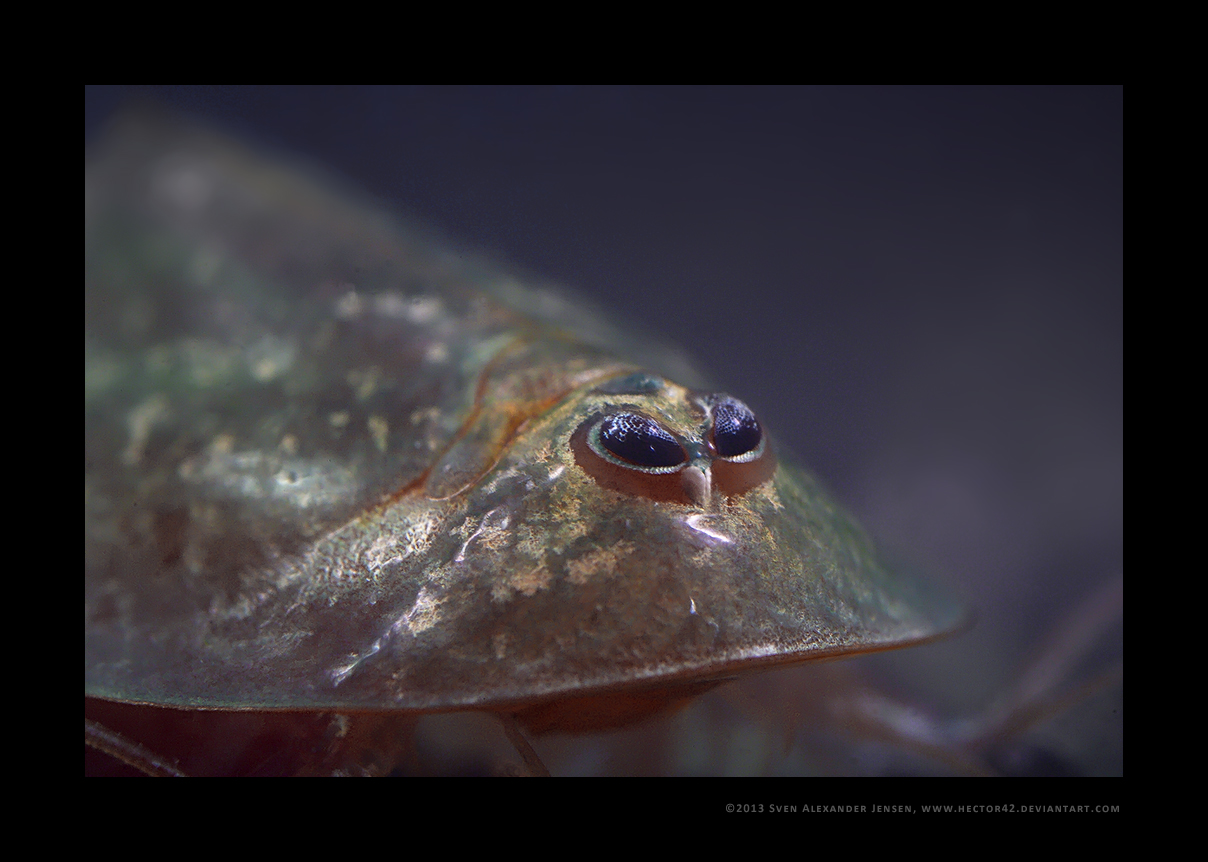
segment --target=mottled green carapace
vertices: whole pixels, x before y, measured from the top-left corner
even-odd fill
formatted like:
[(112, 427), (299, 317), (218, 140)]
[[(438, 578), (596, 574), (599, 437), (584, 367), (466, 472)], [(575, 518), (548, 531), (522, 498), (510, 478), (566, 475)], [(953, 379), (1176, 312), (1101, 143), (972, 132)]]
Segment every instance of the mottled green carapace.
[(459, 255), (309, 171), (261, 158), (223, 138), (167, 119), (139, 115), (118, 121), (86, 166), (85, 403), (85, 695), (130, 702), (216, 709), (459, 710), (531, 711), (646, 692), (685, 693), (755, 668), (919, 643), (957, 626), (961, 610), (923, 585), (884, 568), (865, 534), (787, 454), (738, 393), (718, 392), (677, 353), (637, 339), (552, 290), (527, 284)]

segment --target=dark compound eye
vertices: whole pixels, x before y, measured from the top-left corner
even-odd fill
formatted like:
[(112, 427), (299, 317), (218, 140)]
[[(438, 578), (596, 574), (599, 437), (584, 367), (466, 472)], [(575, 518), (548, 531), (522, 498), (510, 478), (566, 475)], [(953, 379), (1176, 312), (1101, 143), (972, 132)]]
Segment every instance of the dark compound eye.
[(715, 404), (712, 411), (713, 423), (713, 440), (718, 454), (724, 458), (748, 460), (758, 457), (761, 451), (763, 437), (761, 428), (752, 411), (742, 402), (730, 397), (724, 397)]
[(652, 472), (672, 472), (687, 462), (687, 456), (679, 441), (652, 419), (635, 413), (619, 413), (603, 418), (590, 435), (590, 442), (602, 457), (613, 456), (610, 460)]

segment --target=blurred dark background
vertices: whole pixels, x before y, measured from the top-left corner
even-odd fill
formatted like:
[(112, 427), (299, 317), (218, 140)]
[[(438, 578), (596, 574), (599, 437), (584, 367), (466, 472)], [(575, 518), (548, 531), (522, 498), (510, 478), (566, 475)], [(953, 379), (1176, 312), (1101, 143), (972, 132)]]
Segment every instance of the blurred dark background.
[[(785, 447), (795, 452), (887, 546), (957, 589), (979, 613), (976, 629), (951, 643), (905, 652), (871, 671), (911, 681), (908, 694), (949, 715), (978, 710), (1003, 689), (1084, 596), (1122, 570), (1123, 88), (352, 88), (86, 87), (86, 147), (114, 111), (134, 100), (151, 99), (271, 148), (312, 159), (467, 247), (569, 286), (625, 318), (685, 346), (723, 386), (751, 404)], [(1063, 735), (1082, 737), (1081, 771), (1122, 772), (1122, 689)], [(1122, 661), (1122, 621), (1106, 635), (1105, 662)]]

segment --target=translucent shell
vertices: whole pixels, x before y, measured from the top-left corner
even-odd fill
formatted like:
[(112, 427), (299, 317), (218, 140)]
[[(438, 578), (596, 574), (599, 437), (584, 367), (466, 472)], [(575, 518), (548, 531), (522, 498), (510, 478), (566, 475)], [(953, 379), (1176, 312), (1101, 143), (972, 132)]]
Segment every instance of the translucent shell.
[(550, 290), (527, 286), (439, 245), (324, 180), (258, 158), (224, 139), (157, 118), (124, 119), (86, 167), (85, 324), (85, 694), (118, 701), (209, 708), (406, 710), (511, 709), (663, 686), (693, 686), (761, 667), (923, 642), (958, 625), (961, 609), (924, 584), (883, 568), (872, 542), (811, 477), (784, 458), (746, 404), (714, 392), (679, 352), (640, 340)]

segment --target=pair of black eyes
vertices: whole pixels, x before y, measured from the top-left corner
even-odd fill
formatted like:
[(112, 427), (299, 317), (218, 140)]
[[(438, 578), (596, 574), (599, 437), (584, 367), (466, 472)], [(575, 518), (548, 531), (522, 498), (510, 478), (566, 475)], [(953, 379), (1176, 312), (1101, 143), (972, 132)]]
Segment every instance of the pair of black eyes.
[[(625, 464), (655, 472), (673, 472), (689, 460), (688, 454), (678, 439), (654, 420), (641, 414), (620, 412), (601, 419), (594, 436), (600, 447)], [(748, 460), (758, 456), (762, 441), (762, 431), (751, 410), (740, 401), (726, 396), (712, 405), (712, 443), (715, 454), (726, 459)]]

